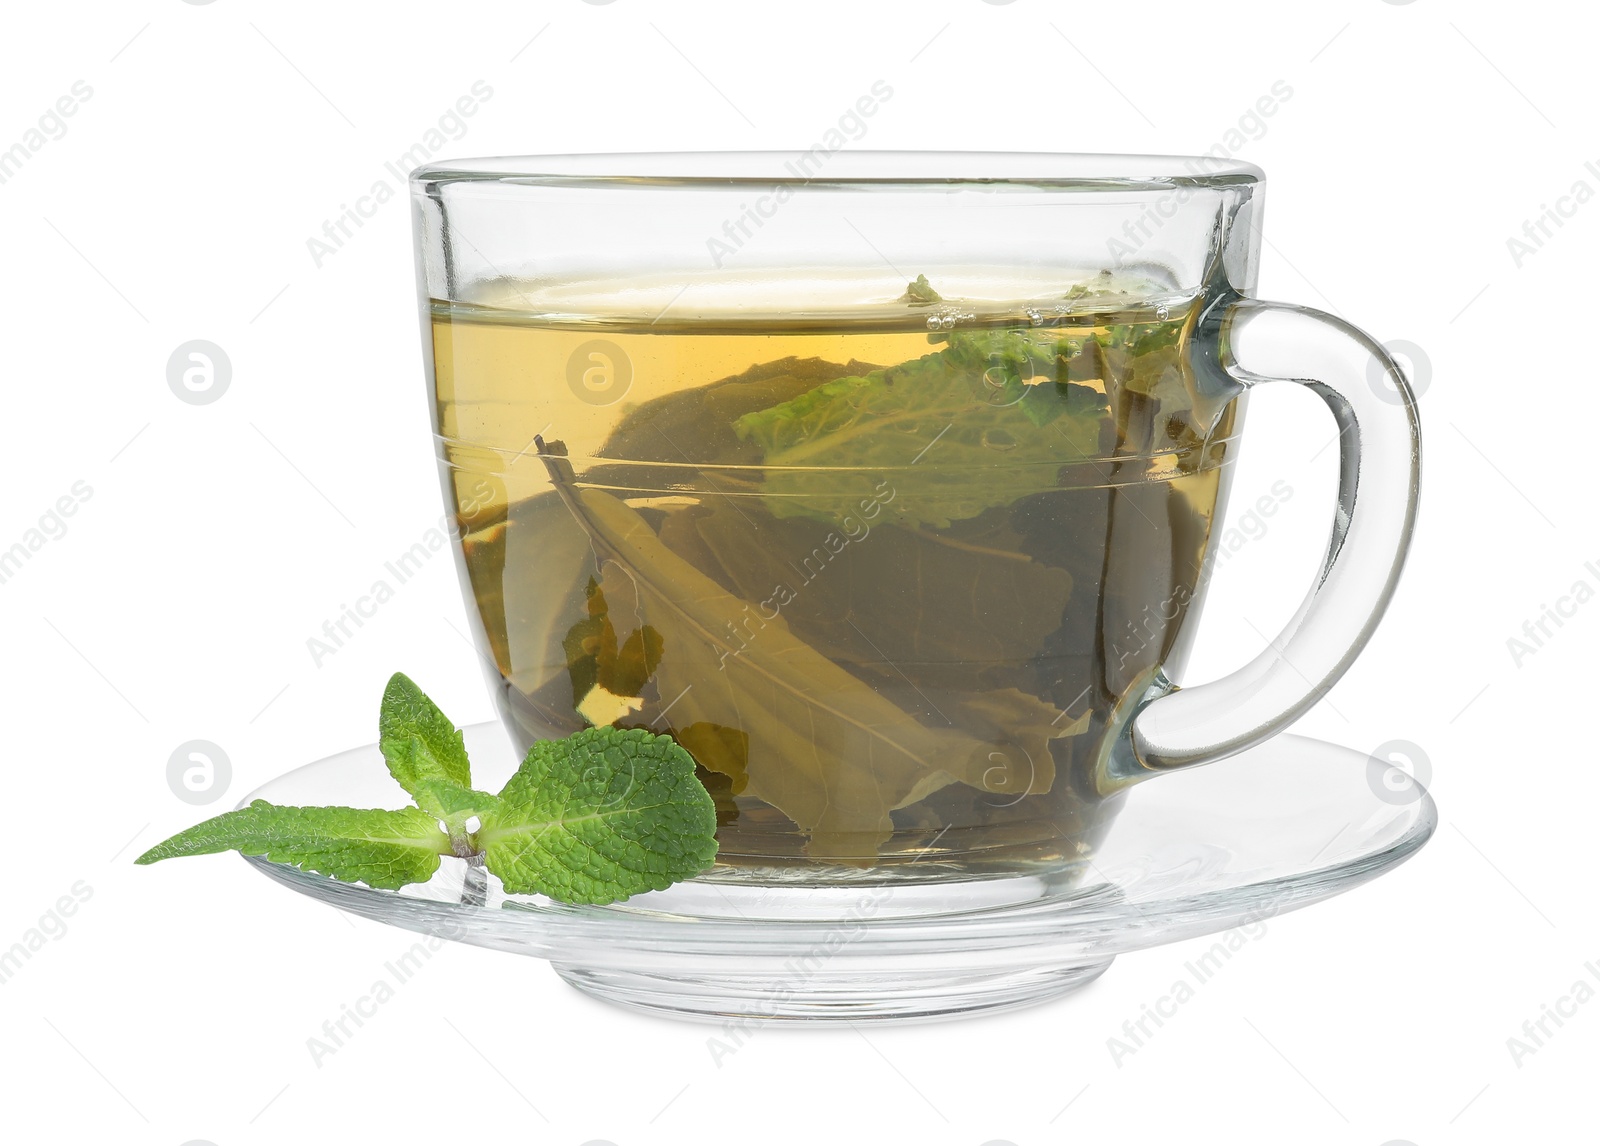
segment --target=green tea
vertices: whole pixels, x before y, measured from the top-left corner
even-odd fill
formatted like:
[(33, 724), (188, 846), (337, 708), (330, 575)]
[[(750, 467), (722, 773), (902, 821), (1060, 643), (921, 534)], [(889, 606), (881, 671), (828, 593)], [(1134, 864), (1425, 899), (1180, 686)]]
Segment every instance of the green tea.
[(597, 723), (668, 733), (693, 754), (719, 809), (719, 870), (802, 880), (866, 872), (1003, 874), (1071, 864), (1092, 854), (1112, 808), (1097, 773), (1129, 701), (1182, 661), (1231, 449), (1235, 405), (1189, 359), (1197, 302), (1095, 283), (1009, 304), (947, 302), (920, 278), (903, 296), (834, 316), (723, 314), (650, 320), (574, 314), (508, 289), (489, 304), (435, 303), (432, 322), (436, 414), (448, 494), (458, 511), (467, 580), (508, 723), (525, 744)]

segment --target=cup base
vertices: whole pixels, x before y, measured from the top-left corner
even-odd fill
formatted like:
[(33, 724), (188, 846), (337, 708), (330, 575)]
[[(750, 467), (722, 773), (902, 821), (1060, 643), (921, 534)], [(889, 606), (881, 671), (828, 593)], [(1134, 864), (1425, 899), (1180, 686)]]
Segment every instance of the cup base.
[(770, 1022), (803, 1021), (807, 1024), (908, 1023), (998, 1012), (1028, 1006), (1069, 993), (1093, 981), (1111, 965), (1111, 958), (1081, 964), (996, 970), (906, 966), (891, 957), (874, 961), (885, 965), (869, 970), (786, 974), (784, 969), (695, 974), (582, 967), (557, 963), (553, 968), (571, 986), (605, 1002), (633, 1010), (730, 1026), (735, 1033)]

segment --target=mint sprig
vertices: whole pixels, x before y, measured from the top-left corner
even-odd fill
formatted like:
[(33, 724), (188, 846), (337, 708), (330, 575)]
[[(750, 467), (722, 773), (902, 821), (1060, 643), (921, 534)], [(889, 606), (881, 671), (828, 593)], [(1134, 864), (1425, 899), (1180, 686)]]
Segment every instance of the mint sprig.
[(391, 773), (418, 806), (399, 810), (279, 806), (260, 800), (187, 829), (142, 854), (136, 863), (232, 850), (375, 888), (392, 889), (431, 878), (445, 854), (483, 864), (513, 894), (537, 893), (567, 903), (604, 904), (668, 886), (710, 867), (716, 854), (714, 802), (694, 774), (694, 758), (669, 737), (642, 729), (590, 728), (565, 739), (536, 743), (500, 794), (494, 795), (472, 789), (469, 763), (460, 732), (411, 680), (396, 673), (385, 690), (380, 715), (380, 747)]
[(465, 823), (480, 812), (491, 796), (471, 790), (470, 765), (461, 733), (423, 691), (402, 673), (393, 674), (382, 697), (379, 722), (379, 748), (394, 779), (410, 794), (418, 806), (444, 825), (454, 854), (468, 858), (474, 851)]
[(485, 864), (513, 892), (539, 892), (565, 902), (605, 902), (616, 897), (611, 888), (659, 889), (709, 866), (715, 854), (715, 812), (711, 798), (694, 774), (693, 758), (668, 736), (596, 726), (562, 740), (535, 743), (490, 810), (485, 811), (476, 838), (484, 848)]
[(135, 861), (144, 865), (169, 858), (234, 850), (377, 888), (392, 889), (429, 879), (439, 867), (439, 855), (452, 853), (450, 841), (434, 817), (416, 808), (392, 810), (339, 807), (283, 807), (259, 799), (248, 806), (198, 824), (149, 849)]
[(403, 674), (396, 673), (390, 679), (383, 695), (379, 718), (380, 749), (394, 778), (415, 797), (430, 783), (444, 781), (461, 788), (470, 787), (470, 766), (462, 735), (416, 684)]

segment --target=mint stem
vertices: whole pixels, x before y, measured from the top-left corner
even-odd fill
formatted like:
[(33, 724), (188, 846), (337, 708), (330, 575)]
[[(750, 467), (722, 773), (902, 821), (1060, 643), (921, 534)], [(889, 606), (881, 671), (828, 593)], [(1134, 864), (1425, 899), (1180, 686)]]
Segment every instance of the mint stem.
[(467, 858), (467, 863), (460, 900), (461, 904), (467, 906), (486, 906), (487, 896), (487, 872), (482, 854)]
[(453, 853), (456, 857), (470, 860), (474, 856), (480, 854), (470, 834), (463, 828), (449, 827), (448, 833)]

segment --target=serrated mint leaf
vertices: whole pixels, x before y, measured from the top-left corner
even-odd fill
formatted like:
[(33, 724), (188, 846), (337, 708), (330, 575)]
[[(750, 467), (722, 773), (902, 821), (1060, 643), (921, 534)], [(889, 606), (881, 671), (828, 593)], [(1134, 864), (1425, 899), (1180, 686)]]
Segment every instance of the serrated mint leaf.
[[(445, 854), (485, 865), (514, 893), (539, 892), (568, 903), (608, 903), (642, 891), (659, 889), (706, 869), (716, 855), (714, 804), (695, 774), (694, 758), (670, 738), (643, 730), (589, 729), (566, 739), (537, 743), (499, 796), (472, 789), (462, 736), (410, 679), (396, 673), (384, 694), (380, 745), (391, 772), (419, 804), (402, 810), (277, 806), (262, 800), (191, 827), (142, 854), (137, 863), (233, 850), (387, 891), (432, 878)], [(638, 659), (645, 665), (652, 654), (641, 639)]]
[(416, 808), (394, 810), (335, 807), (285, 807), (261, 800), (198, 824), (149, 849), (134, 862), (144, 865), (171, 858), (236, 850), (248, 856), (258, 856), (350, 882), (363, 882), (374, 888), (391, 889), (428, 880), (439, 867), (440, 855), (452, 853), (450, 838), (439, 828), (437, 817)]
[(563, 740), (536, 743), (498, 797), (498, 806), (485, 812), (476, 840), (483, 849), (486, 865), (513, 894), (540, 893), (562, 902), (604, 904), (649, 890), (658, 890), (709, 868), (716, 854), (714, 803), (695, 775), (693, 757), (669, 737), (642, 730), (605, 727), (584, 730)]
[(419, 785), (416, 798), (420, 806), (449, 825), (462, 825), (495, 802), (495, 797), (479, 790), (461, 787), (450, 781), (425, 781)]
[(420, 688), (402, 673), (393, 674), (382, 697), (379, 725), (379, 747), (395, 780), (416, 800), (420, 808), (449, 823), (454, 833), (461, 818), (450, 814), (459, 808), (461, 799), (449, 793), (470, 789), (470, 766), (461, 733)]
[(869, 518), (884, 506), (902, 523), (941, 529), (1022, 497), (1057, 487), (1059, 465), (1097, 455), (1101, 419), (1107, 412), (1104, 394), (1073, 382), (1068, 341), (1057, 331), (999, 329), (951, 333), (943, 350), (891, 367), (830, 381), (779, 405), (739, 417), (733, 426), (741, 438), (761, 445), (765, 469), (762, 484), (767, 509), (775, 516), (838, 521), (859, 510)]

